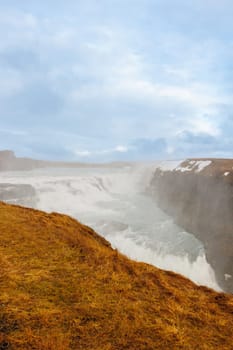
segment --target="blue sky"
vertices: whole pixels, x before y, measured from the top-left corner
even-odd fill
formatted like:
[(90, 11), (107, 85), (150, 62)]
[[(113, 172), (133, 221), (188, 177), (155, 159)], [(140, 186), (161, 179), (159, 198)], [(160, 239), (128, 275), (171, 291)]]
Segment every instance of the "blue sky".
[(171, 159), (189, 157), (233, 157), (233, 24), (232, 20), (233, 0), (71, 0), (67, 1), (51, 0), (0, 0), (0, 149), (13, 149), (18, 156), (29, 156), (35, 158), (92, 161)]

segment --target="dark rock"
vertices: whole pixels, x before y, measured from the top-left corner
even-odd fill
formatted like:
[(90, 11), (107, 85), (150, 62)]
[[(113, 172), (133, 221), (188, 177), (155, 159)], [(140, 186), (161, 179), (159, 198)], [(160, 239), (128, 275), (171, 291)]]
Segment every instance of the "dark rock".
[(2, 341), (0, 344), (0, 350), (5, 350), (10, 348), (10, 343), (6, 341)]

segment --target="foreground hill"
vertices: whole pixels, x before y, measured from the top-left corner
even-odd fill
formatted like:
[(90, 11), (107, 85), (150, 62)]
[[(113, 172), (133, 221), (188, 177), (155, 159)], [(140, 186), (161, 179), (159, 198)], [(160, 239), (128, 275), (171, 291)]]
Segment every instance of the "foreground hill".
[(207, 259), (213, 268), (215, 272), (218, 283), (227, 292), (233, 293), (233, 191), (233, 159), (189, 159), (169, 169), (161, 167), (156, 169), (150, 185), (150, 191), (161, 208), (174, 218), (177, 223), (188, 231), (194, 234), (204, 245)]
[(65, 350), (72, 349), (107, 350), (114, 349), (118, 350), (193, 349), (209, 350), (214, 349), (232, 349), (233, 339), (233, 296), (215, 292), (205, 287), (199, 287), (185, 278), (172, 272), (163, 271), (149, 265), (132, 261), (111, 248), (110, 244), (92, 230), (69, 217), (53, 213), (49, 214), (34, 210), (0, 203), (0, 349), (12, 349)]

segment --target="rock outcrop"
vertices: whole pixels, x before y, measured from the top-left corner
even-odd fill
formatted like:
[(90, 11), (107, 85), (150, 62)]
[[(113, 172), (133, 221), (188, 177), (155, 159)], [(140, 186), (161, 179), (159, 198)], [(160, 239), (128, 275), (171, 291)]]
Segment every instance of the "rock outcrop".
[(151, 182), (150, 189), (159, 206), (170, 215), (174, 218), (177, 223), (196, 236), (204, 245), (207, 259), (214, 269), (218, 283), (226, 291), (233, 293), (233, 160), (216, 159), (208, 160), (194, 160), (185, 161), (171, 170), (164, 170), (161, 168), (157, 168)]
[(232, 349), (233, 335), (233, 296), (217, 292), (205, 287), (199, 287), (187, 279), (174, 273), (161, 270), (149, 265), (132, 261), (111, 248), (110, 244), (91, 229), (67, 216), (54, 213), (49, 214), (31, 209), (0, 203), (0, 349), (25, 350), (37, 349), (50, 350), (70, 350), (74, 349), (101, 350), (145, 350), (168, 349), (201, 350)]

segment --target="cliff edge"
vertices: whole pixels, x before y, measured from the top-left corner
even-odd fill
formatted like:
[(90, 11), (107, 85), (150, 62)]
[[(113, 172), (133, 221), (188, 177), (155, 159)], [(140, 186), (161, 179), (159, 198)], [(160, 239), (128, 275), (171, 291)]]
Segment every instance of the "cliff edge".
[(174, 218), (177, 223), (188, 231), (194, 234), (204, 245), (207, 259), (214, 269), (218, 283), (225, 291), (233, 293), (233, 160), (229, 159), (188, 159), (169, 169), (162, 166), (156, 169), (150, 185), (150, 190), (158, 204), (161, 208)]
[(174, 273), (161, 270), (146, 264), (132, 261), (111, 248), (110, 244), (91, 229), (67, 216), (54, 213), (50, 214), (17, 206), (0, 203), (0, 349), (11, 349), (66, 350), (70, 349), (107, 350), (128, 349), (132, 350), (179, 349), (191, 350), (232, 349), (233, 335), (233, 296), (216, 292), (205, 287), (199, 287), (187, 279)]

